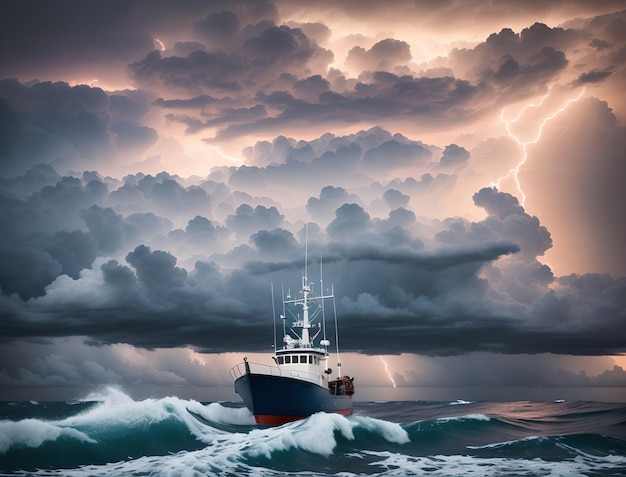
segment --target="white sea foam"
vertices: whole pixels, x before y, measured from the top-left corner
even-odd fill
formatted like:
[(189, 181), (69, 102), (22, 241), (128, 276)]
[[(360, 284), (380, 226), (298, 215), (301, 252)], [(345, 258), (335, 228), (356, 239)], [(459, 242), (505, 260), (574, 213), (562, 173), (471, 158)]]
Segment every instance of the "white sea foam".
[(380, 435), (389, 442), (400, 444), (409, 442), (408, 434), (399, 424), (368, 417), (356, 416), (348, 418), (337, 414), (317, 413), (302, 421), (287, 424), (277, 428), (251, 430), (249, 435), (253, 442), (248, 451), (252, 455), (263, 455), (269, 458), (273, 452), (287, 450), (295, 448), (325, 456), (330, 456), (337, 446), (336, 433), (349, 440), (354, 440), (354, 429), (361, 428)]
[(174, 397), (136, 401), (118, 389), (111, 387), (88, 396), (84, 401), (98, 401), (94, 406), (76, 415), (58, 421), (44, 421), (36, 419), (16, 421), (0, 421), (0, 452), (4, 453), (11, 447), (37, 447), (45, 442), (57, 440), (60, 436), (69, 437), (94, 444), (113, 428), (126, 429), (158, 423), (167, 419), (173, 419), (183, 422), (190, 432), (203, 442), (210, 442), (230, 434), (198, 420), (193, 414), (199, 415), (210, 421), (227, 424), (255, 424), (252, 416), (246, 408), (228, 408), (216, 403), (206, 406), (194, 400), (184, 400)]
[[(427, 476), (432, 477), (482, 477), (486, 475), (515, 475), (521, 477), (534, 477), (539, 475), (549, 477), (572, 477), (593, 474), (600, 472), (604, 475), (621, 475), (626, 463), (626, 458), (619, 456), (613, 456), (582, 458), (569, 461), (547, 461), (540, 459), (504, 458), (486, 458), (467, 455), (444, 455), (414, 456), (386, 451), (361, 450), (349, 454), (353, 458), (366, 458), (374, 461), (369, 464), (374, 470), (375, 475), (383, 475), (387, 477)], [(103, 477), (113, 475), (126, 475), (158, 477), (202, 477), (208, 475), (236, 475), (244, 477), (272, 477), (298, 475), (319, 476), (328, 476), (329, 472), (303, 471), (284, 471), (248, 465), (238, 457), (238, 450), (228, 445), (212, 446), (200, 450), (164, 456), (146, 456), (135, 460), (108, 464), (101, 466), (91, 465), (73, 469), (54, 470), (22, 473), (16, 471), (16, 475), (29, 475), (79, 477)], [(331, 475), (347, 477), (365, 474), (361, 472), (356, 474), (349, 471), (345, 471)]]
[(449, 403), (449, 405), (464, 405), (471, 404), (472, 402), (459, 399), (459, 400), (454, 401)]
[(506, 447), (520, 442), (539, 441), (539, 442), (548, 440), (548, 438), (543, 436), (528, 436), (520, 439), (489, 444), (481, 446), (467, 446), (468, 449), (478, 450), (481, 449), (496, 449)]
[(408, 434), (399, 424), (379, 419), (359, 416), (356, 416), (352, 418), (359, 426), (371, 431), (378, 433), (384, 437), (389, 442), (400, 444), (404, 444), (410, 441)]
[(255, 421), (250, 411), (246, 407), (233, 408), (224, 406), (218, 403), (211, 403), (198, 409), (194, 405), (194, 409), (188, 409), (193, 412), (196, 412), (204, 418), (210, 421), (222, 424), (243, 425), (254, 425)]
[(431, 477), (444, 477), (469, 476), (482, 477), (486, 475), (548, 476), (553, 477), (573, 477), (587, 474), (591, 472), (613, 468), (619, 471), (626, 461), (623, 457), (613, 458), (615, 456), (601, 457), (595, 457), (591, 459), (577, 459), (570, 461), (561, 461), (555, 462), (538, 459), (498, 458), (485, 458), (466, 455), (451, 455), (413, 456), (388, 452), (362, 451), (365, 455), (382, 458), (370, 465), (384, 469), (381, 474), (390, 477), (401, 477), (423, 475), (427, 475)]
[(468, 420), (486, 421), (490, 421), (491, 419), (490, 417), (483, 414), (469, 414), (467, 415), (452, 417), (437, 418), (437, 422), (463, 421)]
[[(423, 448), (405, 444), (409, 438), (401, 425), (363, 416), (345, 417), (333, 414), (317, 414), (305, 420), (270, 428), (245, 427), (222, 430), (222, 426), (212, 426), (211, 422), (234, 424), (251, 418), (243, 408), (230, 408), (217, 403), (206, 405), (193, 401), (169, 398), (136, 402), (124, 395), (110, 400), (108, 408), (103, 407), (105, 399), (84, 412), (85, 423), (94, 423), (97, 415), (89, 412), (97, 408), (103, 416), (106, 408), (110, 413), (110, 422), (116, 422), (131, 409), (146, 416), (170, 415), (185, 422), (188, 428), (206, 445), (200, 449), (160, 455), (147, 455), (131, 460), (101, 465), (86, 465), (72, 469), (62, 468), (22, 471), (16, 471), (15, 475), (60, 476), (84, 476), (133, 475), (137, 477), (228, 475), (263, 477), (273, 477), (293, 475), (326, 476), (330, 474), (345, 477), (374, 474), (396, 477), (427, 475), (432, 477), (502, 475), (569, 477), (581, 475), (624, 475), (626, 455), (595, 455), (573, 447), (557, 438), (557, 444), (567, 448), (571, 457), (552, 461), (551, 446), (546, 447), (546, 456), (551, 460), (526, 455), (523, 445), (519, 453), (513, 445), (505, 458), (498, 449), (524, 440), (543, 439), (535, 437), (477, 447), (467, 446), (461, 455), (450, 455), (445, 451), (446, 443), (429, 455), (410, 455), (423, 453)], [(84, 428), (67, 427), (66, 420), (54, 423), (31, 420), (35, 430), (21, 429), (33, 439), (30, 445), (36, 446), (46, 438), (55, 439), (64, 436), (86, 440), (100, 438), (95, 427), (81, 434)], [(439, 421), (490, 420), (484, 414), (470, 414)], [(386, 452), (369, 450), (372, 437), (389, 441), (389, 445), (376, 446)], [(18, 433), (12, 433), (9, 442), (19, 443)], [(7, 439), (0, 433), (0, 447)], [(45, 425), (58, 428), (46, 431)], [(14, 424), (28, 425), (25, 420)]]
[(84, 433), (75, 429), (35, 419), (26, 419), (17, 422), (4, 420), (0, 422), (0, 454), (4, 454), (11, 448), (29, 447), (34, 448), (38, 447), (45, 442), (54, 441), (62, 437), (70, 438), (91, 443), (97, 442)]
[(317, 413), (304, 420), (291, 423), (276, 428), (256, 429), (248, 433), (251, 441), (246, 450), (249, 454), (254, 456), (263, 455), (270, 459), (272, 452), (281, 451), (295, 448), (326, 456), (331, 455), (337, 444), (335, 437), (336, 430), (349, 440), (354, 440), (353, 428), (355, 424), (343, 416), (336, 414)]
[(75, 426), (111, 426), (119, 425), (130, 426), (149, 423), (159, 422), (171, 417), (177, 408), (184, 408), (179, 398), (149, 399), (141, 401), (136, 401), (122, 392), (114, 388), (109, 388), (108, 393), (96, 396), (92, 395), (86, 400), (93, 401), (100, 401), (96, 405), (81, 413), (61, 421), (64, 424)]
[(147, 399), (140, 401), (135, 401), (119, 390), (114, 388), (108, 388), (103, 393), (88, 397), (99, 402), (96, 406), (80, 414), (67, 419), (64, 423), (77, 426), (89, 426), (95, 428), (100, 428), (106, 426), (137, 426), (158, 423), (167, 419), (173, 419), (181, 421), (195, 437), (206, 443), (230, 434), (198, 420), (194, 415), (198, 415), (209, 421), (225, 424), (250, 425), (255, 423), (247, 408), (228, 408), (217, 403), (213, 403), (206, 406), (194, 400), (186, 400), (175, 397), (167, 397), (159, 399)]

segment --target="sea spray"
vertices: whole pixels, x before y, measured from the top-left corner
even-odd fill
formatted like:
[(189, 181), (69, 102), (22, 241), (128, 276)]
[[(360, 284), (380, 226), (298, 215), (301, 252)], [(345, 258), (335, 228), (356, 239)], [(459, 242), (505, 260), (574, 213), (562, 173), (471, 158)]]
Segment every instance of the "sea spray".
[(6, 420), (0, 421), (0, 454), (5, 454), (10, 448), (35, 448), (39, 447), (46, 442), (55, 441), (61, 439), (71, 439), (95, 444), (98, 442), (82, 432), (75, 429), (66, 427), (53, 423), (49, 423), (34, 419), (26, 419), (17, 422), (7, 421)]
[(624, 424), (626, 405), (605, 403), (501, 403), (477, 402), (450, 406), (449, 402), (407, 402), (355, 403), (355, 414), (349, 417), (322, 413), (277, 427), (256, 426), (248, 410), (239, 403), (205, 403), (173, 397), (134, 400), (119, 390), (111, 389), (92, 395), (98, 401), (57, 403), (0, 403), (0, 475), (85, 476), (132, 475), (136, 477), (189, 475), (286, 476), (290, 475), (331, 476), (381, 475), (402, 477), (414, 475), (445, 476), (520, 475), (587, 476), (626, 475), (626, 431)]

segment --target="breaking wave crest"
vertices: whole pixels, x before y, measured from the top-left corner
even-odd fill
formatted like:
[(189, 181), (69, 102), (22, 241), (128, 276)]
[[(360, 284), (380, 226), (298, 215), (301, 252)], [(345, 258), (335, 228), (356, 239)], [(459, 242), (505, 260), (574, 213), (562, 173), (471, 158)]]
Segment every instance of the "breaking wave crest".
[[(168, 476), (179, 475), (291, 475), (302, 472), (308, 475), (433, 475), (479, 475), (492, 474), (541, 475), (597, 475), (626, 473), (626, 439), (588, 430), (581, 423), (588, 419), (603, 423), (606, 429), (621, 428), (624, 422), (624, 408), (573, 406), (566, 408), (547, 408), (538, 413), (540, 404), (533, 405), (533, 418), (521, 418), (519, 413), (495, 412), (498, 407), (471, 403), (451, 407), (461, 415), (445, 415), (451, 408), (447, 402), (439, 406), (402, 402), (371, 405), (392, 407), (394, 416), (423, 414), (431, 416), (402, 423), (387, 421), (382, 413), (364, 404), (350, 417), (321, 413), (278, 427), (256, 426), (250, 412), (239, 403), (204, 403), (172, 397), (135, 401), (122, 392), (113, 388), (89, 396), (85, 401), (68, 403), (14, 403), (10, 411), (17, 417), (0, 421), (0, 475), (102, 475)], [(563, 422), (558, 433), (550, 433), (545, 425)]]

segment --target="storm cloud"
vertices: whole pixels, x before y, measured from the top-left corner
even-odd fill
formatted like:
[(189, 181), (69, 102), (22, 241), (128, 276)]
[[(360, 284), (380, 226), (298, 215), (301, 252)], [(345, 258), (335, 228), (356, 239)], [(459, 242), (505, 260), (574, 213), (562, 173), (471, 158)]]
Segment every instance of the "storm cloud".
[[(0, 367), (0, 382), (9, 386), (43, 385), (74, 386), (89, 375), (95, 383), (143, 383), (167, 387), (201, 383), (199, 364), (172, 365), (187, 354), (267, 351), (273, 341), (272, 306), (282, 288), (298, 289), (306, 255), (312, 283), (334, 284), (343, 350), (360, 355), (400, 355), (428, 363), (484, 362), (496, 354), (535, 363), (559, 356), (601, 357), (626, 353), (626, 255), (624, 102), (626, 13), (619, 1), (532, 4), (504, 0), (497, 9), (475, 2), (431, 3), (400, 1), (393, 10), (376, 2), (315, 2), (307, 7), (285, 1), (193, 2), (96, 2), (88, 8), (74, 0), (44, 5), (30, 0), (0, 4), (0, 338), (2, 356), (18, 353), (20, 363)], [(527, 384), (624, 385), (623, 370), (603, 361), (593, 376), (553, 367)], [(407, 385), (463, 383), (461, 371), (449, 383), (431, 374), (407, 370), (396, 376)], [(65, 339), (81, 358), (76, 364), (61, 350)], [(495, 369), (499, 380), (510, 384), (505, 371)]]

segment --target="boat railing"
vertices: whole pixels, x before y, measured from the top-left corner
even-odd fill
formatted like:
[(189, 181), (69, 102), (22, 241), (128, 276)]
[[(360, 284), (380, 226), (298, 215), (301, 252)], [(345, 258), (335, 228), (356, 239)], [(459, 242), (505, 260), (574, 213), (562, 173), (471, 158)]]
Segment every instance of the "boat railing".
[(319, 380), (319, 376), (317, 374), (311, 373), (297, 369), (282, 369), (276, 366), (272, 366), (263, 364), (246, 361), (235, 366), (230, 370), (230, 374), (233, 380), (235, 380), (247, 373), (260, 374), (287, 377), (298, 377), (303, 378), (309, 381), (315, 382)]
[(248, 369), (250, 373), (272, 375), (281, 376), (281, 370), (277, 367), (258, 363), (250, 362), (243, 362), (233, 367), (230, 371), (231, 377), (235, 380), (248, 372), (247, 371)]

